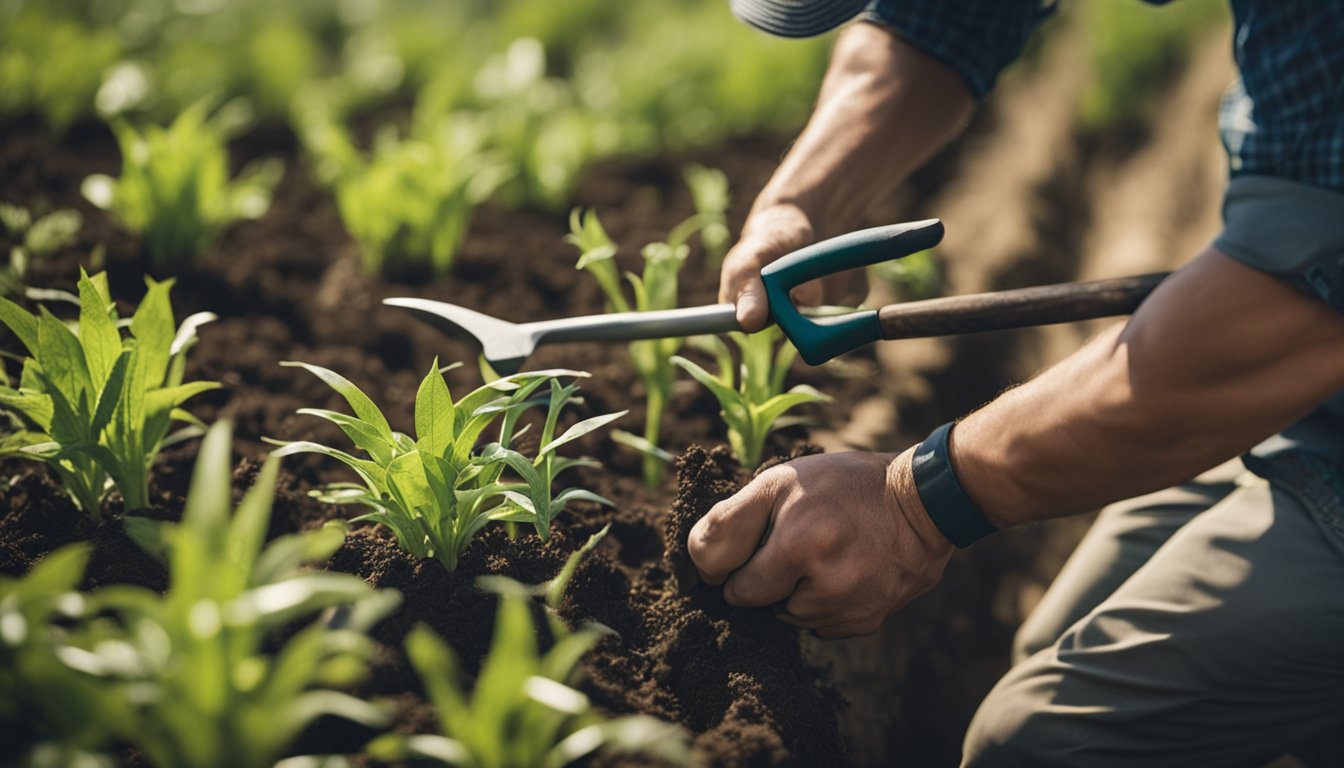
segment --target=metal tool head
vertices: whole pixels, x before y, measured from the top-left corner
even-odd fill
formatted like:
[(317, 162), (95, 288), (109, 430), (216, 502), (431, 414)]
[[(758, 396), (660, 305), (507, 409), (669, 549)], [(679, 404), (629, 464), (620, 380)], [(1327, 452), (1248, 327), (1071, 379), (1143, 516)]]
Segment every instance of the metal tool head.
[(524, 326), (506, 321), (463, 307), (449, 303), (417, 298), (386, 298), (384, 304), (407, 309), (420, 320), (452, 336), (469, 336), (479, 344), (484, 359), (497, 374), (510, 375), (518, 372), (526, 359), (535, 349), (537, 341), (536, 334)]

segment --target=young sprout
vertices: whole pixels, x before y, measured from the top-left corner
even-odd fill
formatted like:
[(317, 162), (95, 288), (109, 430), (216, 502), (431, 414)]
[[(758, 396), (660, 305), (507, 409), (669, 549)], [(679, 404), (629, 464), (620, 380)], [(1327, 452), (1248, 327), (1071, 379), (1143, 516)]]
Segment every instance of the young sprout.
[[(175, 328), (169, 297), (172, 281), (157, 282), (147, 277), (148, 292), (127, 324), (120, 319), (109, 295), (105, 272), (91, 277), (81, 273), (79, 284), (80, 315), (74, 332), (43, 307), (33, 316), (9, 300), (0, 298), (0, 321), (10, 329), (28, 351), (18, 388), (0, 384), (0, 407), (18, 416), (25, 428), (0, 437), (0, 456), (42, 460), (56, 472), (66, 490), (85, 513), (100, 520), (102, 503), (111, 485), (121, 492), (126, 512), (148, 508), (148, 473), (174, 419), (201, 428), (202, 424), (179, 407), (191, 397), (219, 386), (216, 382), (183, 382), (186, 352), (197, 342), (196, 329), (215, 317), (208, 313), (193, 314)], [(129, 326), (129, 338), (123, 338), (122, 327)]]
[[(633, 289), (634, 302), (628, 301), (622, 289), (614, 259), (617, 248), (602, 226), (595, 212), (576, 209), (570, 215), (571, 233), (564, 239), (578, 248), (581, 254), (575, 268), (588, 271), (599, 283), (607, 299), (609, 310), (618, 312), (674, 309), (677, 305), (678, 274), (690, 250), (684, 241), (701, 225), (697, 217), (693, 217), (674, 229), (666, 242), (650, 243), (643, 248), (644, 268), (642, 276), (628, 273), (624, 276)], [(631, 342), (629, 346), (632, 362), (646, 389), (646, 414), (644, 436), (623, 435), (620, 441), (644, 452), (643, 477), (646, 486), (658, 486), (665, 472), (668, 455), (658, 447), (662, 418), (676, 374), (670, 360), (685, 341), (681, 337)]]
[(698, 221), (701, 245), (704, 249), (708, 265), (717, 269), (722, 262), (730, 243), (731, 235), (727, 226), (726, 216), (730, 201), (727, 176), (720, 170), (692, 163), (683, 170), (683, 177), (690, 191), (696, 214), (690, 221)]
[(8, 203), (0, 203), (0, 226), (15, 242), (10, 249), (9, 262), (5, 267), (0, 267), (0, 296), (18, 293), (21, 289), (29, 267), (33, 260), (47, 258), (74, 241), (82, 224), (82, 216), (74, 209), (62, 209), (36, 217), (29, 209)]
[[(333, 716), (376, 727), (386, 723), (385, 713), (374, 705), (338, 691), (364, 676), (372, 646), (366, 631), (400, 602), (395, 590), (376, 591), (357, 576), (303, 568), (327, 560), (345, 540), (345, 523), (336, 520), (315, 531), (281, 536), (265, 545), (279, 460), (269, 459), (233, 513), (230, 438), (228, 424), (215, 424), (202, 442), (181, 524), (141, 523), (159, 532), (171, 583), (165, 595), (140, 587), (115, 585), (101, 588), (89, 595), (98, 616), (60, 654), (65, 663), (99, 679), (112, 695), (82, 703), (93, 722), (106, 725), (119, 741), (135, 746), (151, 765), (214, 768), (268, 768), (284, 755), (298, 734), (318, 717)], [(321, 611), (341, 609), (340, 622), (318, 618)]]
[(368, 272), (404, 276), (423, 268), (436, 278), (449, 275), (474, 211), (509, 175), (509, 169), (484, 148), (485, 133), (474, 122), (444, 119), (411, 136), (401, 139), (390, 125), (377, 133), (372, 152), (367, 156), (356, 149), (344, 128), (327, 118), (315, 118), (303, 132), (308, 151), (315, 156), (328, 183), (333, 187), (341, 220), (358, 245)]
[[(417, 626), (406, 638), (406, 650), (438, 714), (439, 735), (383, 736), (369, 745), (372, 756), (392, 763), (419, 758), (475, 768), (561, 768), (601, 750), (641, 754), (671, 765), (688, 765), (691, 758), (683, 729), (646, 715), (603, 719), (584, 694), (573, 687), (579, 661), (610, 630), (593, 624), (571, 631), (553, 612), (580, 558), (597, 544), (605, 529), (570, 557), (561, 575), (539, 590), (503, 577), (481, 577), (481, 585), (500, 594), (493, 641), (472, 690), (464, 688), (459, 661), (448, 645), (424, 625)], [(540, 650), (530, 604), (538, 591), (547, 597), (549, 629), (556, 643), (547, 651)]]
[(718, 337), (704, 337), (716, 359), (718, 374), (711, 374), (696, 363), (679, 356), (672, 357), (672, 363), (682, 368), (711, 391), (721, 405), (721, 414), (727, 425), (730, 446), (740, 463), (747, 468), (760, 465), (765, 440), (769, 433), (786, 424), (779, 419), (789, 410), (803, 404), (829, 402), (831, 398), (810, 386), (798, 385), (785, 392), (783, 387), (788, 368), (798, 352), (783, 337), (783, 332), (775, 325), (762, 331), (751, 335), (736, 332), (728, 334), (740, 351), (741, 361), (736, 386), (732, 374), (734, 367), (730, 351)]
[(157, 270), (171, 272), (198, 259), (226, 226), (240, 219), (258, 219), (268, 210), (272, 192), (284, 169), (279, 159), (258, 160), (246, 166), (235, 180), (229, 181), (226, 141), (247, 119), (236, 102), (210, 114), (208, 101), (200, 101), (183, 110), (169, 127), (148, 126), (143, 132), (118, 119), (111, 123), (124, 159), (120, 178), (97, 174), (87, 177), (81, 187), (86, 198), (98, 207), (111, 211), (126, 229), (141, 236)]
[[(532, 524), (543, 541), (549, 537), (552, 520), (573, 500), (611, 503), (584, 489), (569, 489), (552, 496), (552, 486), (559, 473), (576, 466), (599, 466), (592, 460), (560, 457), (558, 449), (624, 415), (625, 411), (581, 420), (557, 436), (558, 418), (566, 405), (575, 401), (576, 384), (562, 385), (558, 379), (586, 377), (587, 373), (564, 370), (529, 372), (495, 380), (454, 402), (436, 360), (418, 390), (415, 403), (415, 437), (393, 431), (377, 406), (350, 381), (330, 370), (303, 363), (283, 363), (310, 371), (342, 395), (355, 415), (317, 409), (299, 411), (335, 423), (368, 458), (359, 458), (340, 450), (312, 442), (281, 443), (276, 455), (309, 452), (336, 458), (356, 472), (361, 483), (333, 483), (314, 493), (326, 503), (362, 505), (372, 511), (356, 519), (381, 523), (391, 529), (401, 547), (418, 558), (437, 558), (447, 570), (454, 570), (476, 533), (492, 521)], [(541, 403), (547, 407), (535, 457), (528, 457), (512, 447), (523, 412)], [(478, 447), (482, 434), (498, 421), (497, 440)], [(549, 385), (548, 396), (533, 398), (542, 385)]]

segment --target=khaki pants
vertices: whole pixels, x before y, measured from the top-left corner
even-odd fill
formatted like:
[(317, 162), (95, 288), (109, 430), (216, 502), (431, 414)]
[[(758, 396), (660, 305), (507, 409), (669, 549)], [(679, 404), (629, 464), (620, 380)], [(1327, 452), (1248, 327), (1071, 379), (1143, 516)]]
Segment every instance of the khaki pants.
[(985, 699), (968, 730), (964, 751), (965, 766), (1261, 766), (1290, 751), (1311, 764), (1344, 766), (1344, 555), (1330, 532), (1290, 496), (1231, 462), (1182, 486), (1109, 507), (1100, 516), (1017, 637), (1016, 664)]

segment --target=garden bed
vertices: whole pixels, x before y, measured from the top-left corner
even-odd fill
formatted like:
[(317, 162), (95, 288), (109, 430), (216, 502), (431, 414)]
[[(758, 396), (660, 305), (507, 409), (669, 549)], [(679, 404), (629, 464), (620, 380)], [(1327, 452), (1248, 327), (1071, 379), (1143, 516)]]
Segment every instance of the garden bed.
[[(831, 765), (844, 753), (837, 725), (840, 699), (803, 659), (797, 630), (774, 619), (770, 612), (734, 609), (711, 587), (680, 595), (663, 553), (668, 514), (699, 515), (746, 479), (723, 449), (701, 450), (725, 441), (717, 404), (704, 389), (686, 380), (676, 388), (664, 431), (663, 447), (682, 455), (679, 479), (650, 490), (639, 484), (640, 457), (596, 433), (579, 444), (605, 468), (578, 470), (578, 483), (614, 501), (614, 509), (580, 502), (562, 514), (544, 545), (530, 532), (511, 540), (502, 528), (486, 529), (452, 574), (435, 561), (415, 561), (382, 529), (357, 525), (327, 567), (361, 575), (375, 586), (398, 588), (406, 601), (374, 631), (383, 648), (364, 692), (396, 702), (398, 731), (413, 732), (432, 722), (400, 647), (405, 633), (419, 621), (442, 633), (473, 671), (489, 644), (495, 602), (473, 584), (479, 574), (503, 574), (532, 584), (547, 580), (588, 536), (610, 523), (611, 533), (579, 569), (562, 612), (569, 621), (596, 620), (618, 631), (585, 660), (583, 689), (609, 713), (644, 712), (685, 725), (695, 736), (696, 750), (715, 765)], [(265, 218), (235, 226), (210, 252), (200, 268), (179, 274), (172, 296), (176, 315), (214, 311), (189, 359), (188, 378), (220, 381), (225, 387), (194, 399), (193, 411), (207, 422), (226, 417), (235, 423), (235, 493), (249, 486), (267, 449), (262, 437), (346, 444), (336, 428), (294, 412), (301, 407), (346, 408), (336, 394), (303, 371), (279, 366), (281, 360), (302, 360), (340, 371), (386, 409), (392, 428), (410, 432), (412, 400), (431, 358), (469, 363), (447, 377), (457, 394), (479, 385), (471, 349), (380, 303), (384, 297), (410, 295), (449, 301), (515, 321), (603, 311), (602, 297), (593, 278), (573, 268), (577, 253), (563, 242), (565, 214), (480, 209), (451, 280), (388, 282), (366, 275), (328, 197), (313, 185), (287, 132), (262, 129), (234, 147), (235, 163), (271, 153), (284, 157), (288, 167)], [(35, 124), (21, 124), (0, 150), (0, 198), (79, 208), (86, 218), (79, 243), (35, 268), (34, 286), (71, 289), (86, 255), (103, 243), (114, 297), (133, 306), (142, 294), (147, 262), (135, 242), (77, 195), (84, 175), (118, 170), (116, 144), (101, 126), (79, 126), (60, 143)], [(741, 141), (711, 152), (644, 163), (602, 163), (585, 176), (575, 200), (597, 209), (622, 248), (622, 266), (634, 266), (640, 244), (660, 238), (692, 210), (679, 170), (689, 159), (725, 170), (738, 197), (733, 225), (772, 168), (782, 148), (774, 142)], [(130, 582), (163, 589), (166, 574), (110, 526), (96, 527), (80, 514), (37, 465), (9, 462), (4, 471), (17, 479), (0, 493), (0, 572), (22, 574), (42, 555), (71, 540), (93, 539), (95, 551), (86, 586)], [(643, 420), (643, 392), (620, 344), (544, 348), (528, 365), (586, 370), (577, 417), (631, 409), (618, 425), (634, 430)], [(323, 483), (351, 479), (337, 462), (310, 456), (286, 458), (271, 534), (311, 528), (346, 511), (311, 500), (305, 492)], [(168, 520), (180, 515), (196, 447), (191, 443), (164, 451), (154, 471), (154, 515)], [(842, 423), (845, 407), (876, 387), (865, 377), (835, 378), (799, 364), (792, 378), (823, 386), (838, 402), (815, 414)], [(718, 276), (694, 255), (682, 275), (682, 305), (714, 302)], [(768, 451), (785, 452), (806, 436), (795, 427), (775, 437)]]

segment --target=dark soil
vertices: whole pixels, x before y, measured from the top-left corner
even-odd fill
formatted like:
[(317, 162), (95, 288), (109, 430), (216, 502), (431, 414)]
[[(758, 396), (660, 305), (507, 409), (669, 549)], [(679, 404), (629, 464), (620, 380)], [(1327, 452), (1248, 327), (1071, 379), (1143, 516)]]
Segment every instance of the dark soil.
[[(837, 700), (802, 659), (798, 632), (765, 612), (733, 609), (708, 587), (681, 596), (662, 551), (673, 478), (657, 490), (639, 486), (639, 456), (616, 447), (602, 435), (589, 435), (578, 447), (606, 464), (606, 471), (579, 470), (570, 479), (615, 501), (615, 509), (579, 503), (561, 515), (547, 543), (530, 533), (511, 540), (500, 527), (479, 535), (456, 572), (408, 557), (382, 529), (357, 525), (328, 566), (403, 592), (404, 603), (375, 633), (381, 646), (364, 693), (393, 700), (401, 732), (423, 731), (434, 725), (400, 649), (403, 635), (419, 621), (433, 627), (456, 649), (469, 673), (477, 669), (493, 628), (494, 599), (475, 587), (477, 575), (501, 574), (536, 584), (552, 577), (568, 554), (608, 522), (612, 531), (577, 572), (562, 612), (570, 621), (596, 620), (618, 631), (585, 660), (583, 687), (599, 706), (613, 713), (644, 712), (682, 723), (694, 734), (696, 751), (712, 765), (835, 765), (846, 752), (837, 731)], [(313, 184), (287, 132), (267, 129), (234, 148), (237, 163), (262, 154), (285, 155), (288, 167), (266, 217), (230, 228), (195, 270), (182, 270), (172, 294), (176, 316), (212, 310), (220, 319), (203, 327), (189, 359), (187, 379), (219, 380), (225, 387), (192, 400), (187, 408), (207, 421), (229, 417), (235, 429), (235, 495), (248, 488), (267, 449), (261, 438), (313, 439), (343, 447), (346, 438), (323, 422), (294, 414), (299, 407), (347, 408), (337, 394), (303, 370), (278, 366), (280, 360), (302, 360), (341, 371), (384, 408), (394, 428), (410, 432), (413, 396), (432, 359), (472, 362), (474, 350), (380, 304), (384, 297), (410, 295), (449, 301), (515, 321), (602, 311), (602, 298), (592, 278), (575, 270), (564, 213), (480, 209), (451, 281), (389, 283), (365, 274), (328, 196)], [(58, 141), (36, 124), (9, 124), (0, 151), (0, 199), (79, 209), (86, 217), (79, 243), (33, 269), (32, 285), (70, 289), (95, 245), (104, 245), (113, 294), (129, 308), (142, 297), (148, 261), (138, 242), (78, 196), (79, 182), (90, 172), (117, 172), (117, 152), (111, 136), (99, 126), (80, 126)], [(637, 268), (639, 245), (661, 237), (692, 210), (679, 170), (689, 160), (725, 169), (738, 193), (731, 221), (738, 221), (780, 154), (779, 143), (743, 141), (709, 152), (648, 162), (609, 162), (592, 169), (576, 192), (576, 200), (598, 210), (608, 231), (620, 242), (622, 267)], [(96, 526), (74, 508), (38, 464), (0, 462), (8, 482), (0, 492), (0, 571), (16, 575), (57, 546), (83, 539), (96, 544), (86, 586), (124, 582), (165, 589), (165, 571), (121, 535), (116, 501), (109, 503), (109, 522)], [(540, 350), (528, 364), (590, 371), (572, 418), (630, 408), (618, 427), (640, 431), (643, 393), (621, 346), (571, 345)], [(313, 501), (306, 492), (322, 482), (351, 479), (337, 463), (317, 457), (294, 457), (285, 461), (270, 534), (306, 529), (352, 512)], [(675, 510), (692, 520), (737, 487), (738, 472), (723, 452), (694, 448), (682, 460)], [(677, 386), (666, 420), (663, 446), (675, 452), (724, 439), (717, 404), (703, 389), (689, 382)], [(179, 517), (196, 448), (190, 443), (164, 452), (155, 467), (153, 517)], [(714, 302), (718, 274), (694, 257), (683, 273), (683, 304)], [(795, 377), (846, 398), (836, 387), (873, 391), (863, 378), (838, 381), (800, 365)], [(448, 375), (458, 397), (481, 382), (471, 364)], [(323, 723), (322, 734), (356, 749), (366, 735)], [(806, 432), (797, 427), (777, 435), (772, 447), (783, 451)], [(0, 347), (18, 352), (6, 333)]]

